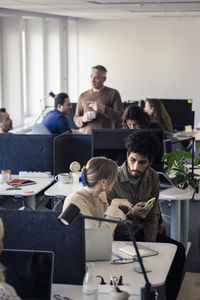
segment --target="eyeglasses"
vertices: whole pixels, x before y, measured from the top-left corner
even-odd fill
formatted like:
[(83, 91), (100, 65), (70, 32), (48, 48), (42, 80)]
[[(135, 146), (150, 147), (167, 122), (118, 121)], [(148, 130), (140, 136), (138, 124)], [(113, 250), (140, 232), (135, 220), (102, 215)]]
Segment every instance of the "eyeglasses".
[(131, 258), (127, 258), (115, 259), (111, 261), (111, 264), (118, 264), (116, 265), (125, 264), (132, 263), (136, 261), (137, 260), (133, 257)]

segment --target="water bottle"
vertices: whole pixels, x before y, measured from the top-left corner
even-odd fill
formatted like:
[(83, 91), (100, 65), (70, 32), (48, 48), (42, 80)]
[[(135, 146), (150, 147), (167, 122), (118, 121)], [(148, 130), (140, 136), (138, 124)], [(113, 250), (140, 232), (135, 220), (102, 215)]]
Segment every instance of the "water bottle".
[(84, 300), (88, 299), (95, 300), (98, 298), (98, 283), (94, 269), (94, 263), (88, 263), (86, 267), (86, 271), (83, 282), (83, 290)]

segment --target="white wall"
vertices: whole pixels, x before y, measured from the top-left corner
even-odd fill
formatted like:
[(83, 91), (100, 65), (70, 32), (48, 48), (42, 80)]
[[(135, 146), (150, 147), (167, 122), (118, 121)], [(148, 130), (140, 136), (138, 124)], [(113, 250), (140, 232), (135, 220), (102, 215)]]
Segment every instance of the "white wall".
[[(149, 19), (132, 21), (92, 21), (79, 19), (78, 28), (78, 44), (77, 58), (74, 62), (75, 67), (78, 62), (78, 94), (90, 87), (89, 78), (90, 67), (97, 64), (105, 65), (108, 70), (108, 74), (107, 85), (118, 89), (121, 94), (123, 101), (143, 99), (147, 97), (168, 98), (178, 98), (182, 99), (189, 98), (193, 98), (193, 108), (196, 112), (196, 122), (200, 122), (200, 111), (199, 107), (200, 89), (199, 79), (200, 67), (200, 18), (158, 18), (154, 20)], [(73, 66), (71, 63), (70, 67), (72, 70)]]

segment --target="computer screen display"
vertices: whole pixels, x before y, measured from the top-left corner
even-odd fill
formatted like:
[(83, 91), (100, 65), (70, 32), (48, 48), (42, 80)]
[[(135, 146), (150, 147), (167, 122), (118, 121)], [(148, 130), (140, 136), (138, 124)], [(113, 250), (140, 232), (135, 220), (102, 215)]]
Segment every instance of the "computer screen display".
[[(191, 125), (193, 129), (194, 125), (194, 113), (192, 110), (192, 99), (162, 99), (158, 98), (160, 99), (153, 99), (156, 100), (161, 100), (165, 106), (166, 109), (171, 118), (173, 129), (178, 131), (185, 130), (185, 126), (187, 125)], [(152, 98), (148, 98), (146, 99), (150, 99)]]

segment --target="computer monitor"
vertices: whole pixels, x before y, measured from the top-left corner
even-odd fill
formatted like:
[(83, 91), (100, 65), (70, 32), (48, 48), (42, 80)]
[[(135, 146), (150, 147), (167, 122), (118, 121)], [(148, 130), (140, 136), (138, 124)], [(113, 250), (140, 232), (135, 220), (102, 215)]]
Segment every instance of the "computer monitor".
[[(187, 125), (191, 125), (193, 129), (194, 125), (194, 111), (192, 111), (192, 99), (162, 99), (158, 98), (160, 99), (153, 99), (156, 100), (161, 100), (165, 106), (166, 109), (171, 118), (173, 129), (178, 131), (185, 130), (185, 126)], [(152, 98), (148, 98), (146, 99), (150, 99)]]
[[(109, 158), (115, 161), (120, 165), (126, 160), (127, 156), (127, 150), (125, 146), (125, 138), (129, 135), (134, 132), (134, 130), (128, 129), (93, 129), (92, 134), (92, 156), (104, 156)], [(163, 143), (164, 137), (163, 130), (159, 129), (145, 129), (148, 131), (152, 132), (157, 136), (160, 143), (160, 148), (158, 152), (155, 156), (152, 166), (156, 171), (163, 171), (163, 164), (160, 159), (164, 156)]]

